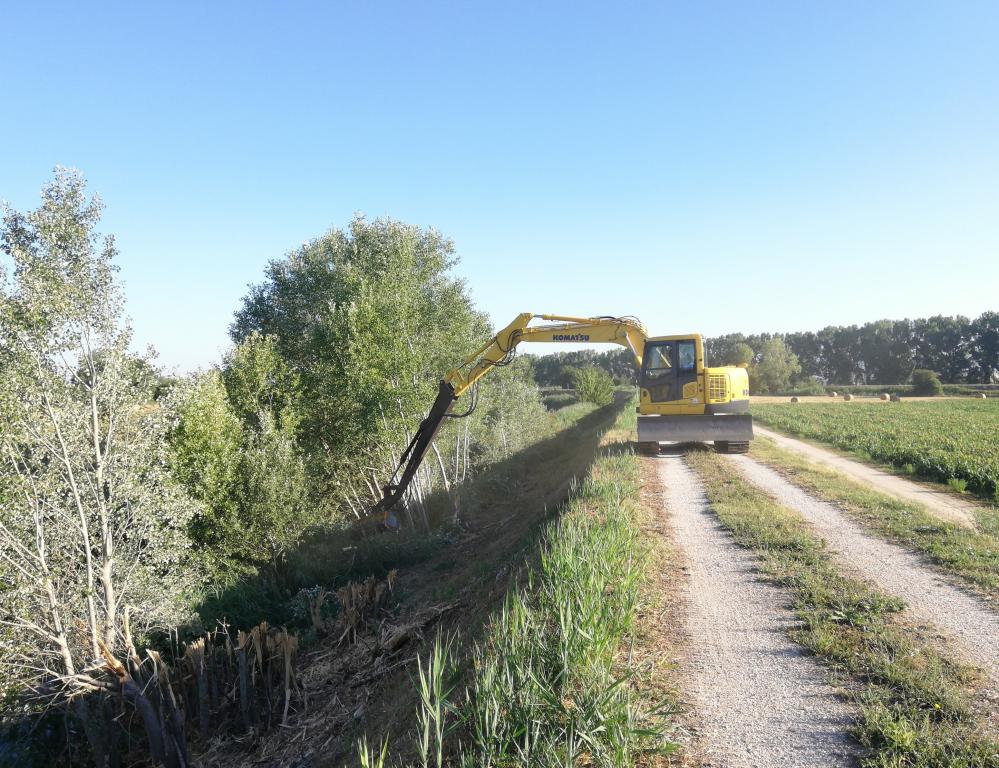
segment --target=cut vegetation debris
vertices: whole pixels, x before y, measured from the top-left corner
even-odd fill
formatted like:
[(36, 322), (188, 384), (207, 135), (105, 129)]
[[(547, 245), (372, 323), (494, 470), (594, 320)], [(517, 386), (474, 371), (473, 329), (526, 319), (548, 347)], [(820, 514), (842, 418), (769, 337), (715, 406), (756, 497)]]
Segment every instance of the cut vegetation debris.
[(858, 456), (883, 462), (901, 469), (908, 467), (917, 475), (944, 483), (953, 477), (967, 481), (968, 489), (992, 501), (999, 489), (999, 400), (952, 399), (923, 402), (908, 400), (901, 403), (859, 402), (847, 407), (829, 403), (792, 408), (788, 405), (754, 403), (753, 412), (755, 418), (775, 428), (800, 436), (826, 442)]
[(739, 543), (756, 551), (767, 576), (793, 591), (795, 611), (802, 623), (788, 633), (793, 639), (815, 652), (852, 693), (860, 713), (853, 733), (872, 752), (861, 760), (865, 766), (999, 766), (999, 744), (989, 726), (976, 671), (942, 655), (925, 631), (900, 620), (903, 603), (844, 573), (835, 564), (822, 539), (814, 534), (801, 516), (784, 507), (734, 473), (726, 458), (705, 452), (691, 452), (687, 459), (703, 482), (713, 509)]
[(813, 463), (793, 452), (782, 449), (766, 438), (754, 441), (751, 456), (771, 466), (795, 484), (822, 500), (834, 504), (870, 531), (923, 554), (941, 569), (962, 579), (993, 599), (999, 599), (999, 509), (984, 505), (979, 508), (976, 530), (939, 519), (920, 504), (900, 500), (878, 492), (867, 485), (853, 481), (836, 472)]

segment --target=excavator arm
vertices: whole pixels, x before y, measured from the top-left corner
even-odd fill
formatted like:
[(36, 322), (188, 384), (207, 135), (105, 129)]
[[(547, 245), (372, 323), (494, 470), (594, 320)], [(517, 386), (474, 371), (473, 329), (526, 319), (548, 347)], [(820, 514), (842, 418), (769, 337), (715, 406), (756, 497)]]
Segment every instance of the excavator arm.
[[(631, 350), (637, 366), (641, 369), (644, 346), (647, 335), (645, 327), (634, 318), (598, 317), (590, 318), (522, 313), (457, 367), (448, 372), (440, 383), (438, 395), (403, 454), (392, 480), (382, 488), (383, 498), (372, 510), (372, 514), (383, 513), (388, 523), (388, 514), (402, 498), (446, 418), (453, 416), (450, 412), (456, 400), (465, 394), (493, 368), (508, 364), (513, 358), (517, 346), (523, 342), (616, 343)], [(530, 322), (535, 319), (549, 321), (549, 324), (530, 327)]]

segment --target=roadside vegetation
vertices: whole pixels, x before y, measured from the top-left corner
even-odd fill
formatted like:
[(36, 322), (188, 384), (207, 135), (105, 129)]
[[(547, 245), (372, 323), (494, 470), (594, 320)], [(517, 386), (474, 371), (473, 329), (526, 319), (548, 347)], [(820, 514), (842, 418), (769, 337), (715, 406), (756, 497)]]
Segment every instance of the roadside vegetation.
[(593, 349), (587, 349), (553, 353), (540, 356), (527, 353), (523, 357), (530, 362), (533, 376), (538, 385), (547, 389), (558, 388), (565, 389), (574, 387), (576, 373), (581, 369), (591, 367), (599, 367), (611, 377), (615, 385), (632, 385), (637, 383), (637, 374), (632, 353), (628, 349), (616, 348), (609, 351), (599, 352)]
[(786, 404), (754, 404), (752, 415), (761, 422), (787, 433), (828, 443), (863, 459), (879, 461), (911, 474), (943, 483), (953, 480), (963, 481), (969, 490), (989, 500), (999, 500), (999, 400), (961, 400), (890, 403), (858, 402), (847, 405), (830, 403)]
[[(233, 348), (212, 370), (183, 377), (160, 377), (152, 353), (136, 353), (117, 270), (114, 239), (99, 232), (102, 206), (77, 171), (57, 169), (35, 211), (4, 209), (0, 276), (0, 576), (4, 597), (0, 621), (0, 718), (18, 728), (43, 711), (67, 715), (61, 737), (45, 743), (62, 751), (58, 761), (112, 759), (118, 732), (111, 716), (118, 683), (101, 659), (125, 658), (130, 646), (167, 652), (169, 636), (192, 637), (221, 620), (237, 631), (273, 607), (275, 620), (283, 619), (301, 584), (302, 548), (335, 540), (377, 501), (443, 373), (491, 334), (487, 318), (474, 307), (461, 280), (453, 276), (454, 246), (439, 233), (389, 220), (355, 219), (347, 230), (332, 230), (271, 264), (261, 284), (251, 289), (232, 325)], [(551, 437), (572, 419), (547, 412), (525, 360), (496, 371), (458, 410), (472, 409), (467, 418), (450, 420), (411, 487), (402, 521), (405, 534), (418, 542), (473, 502), (463, 496), (471, 479), (525, 448)], [(345, 577), (358, 553), (339, 547), (326, 576)]]
[(939, 567), (963, 579), (994, 598), (999, 596), (999, 508), (983, 504), (979, 510), (976, 529), (941, 520), (917, 504), (896, 499), (780, 448), (767, 438), (759, 437), (752, 444), (751, 455), (769, 465), (818, 498), (836, 505), (875, 533), (926, 555)]
[[(470, 667), (467, 686), (461, 691), (454, 682), (461, 655), (458, 638), (439, 639), (421, 663), (417, 683), (420, 695), (408, 744), (406, 738), (375, 745), (363, 739), (359, 746), (362, 766), (437, 765), (489, 766), (526, 765), (554, 768), (567, 765), (628, 766), (653, 764), (678, 748), (669, 738), (675, 706), (672, 698), (652, 698), (662, 694), (662, 669), (651, 663), (637, 664), (633, 655), (638, 616), (654, 559), (650, 548), (639, 535), (639, 463), (636, 456), (619, 444), (597, 460), (560, 514), (542, 534), (539, 561), (525, 572), (468, 656)], [(628, 427), (617, 424), (612, 432), (623, 432)]]
[(853, 733), (861, 744), (872, 750), (862, 761), (865, 766), (994, 766), (999, 745), (980, 706), (980, 681), (975, 671), (940, 653), (935, 640), (897, 617), (905, 605), (841, 571), (834, 564), (821, 539), (813, 534), (799, 515), (777, 503), (742, 478), (721, 457), (706, 451), (691, 452), (686, 456), (703, 483), (712, 508), (739, 544), (757, 552), (765, 574), (790, 591), (801, 624), (790, 631), (790, 636), (822, 659), (856, 702), (860, 714)]

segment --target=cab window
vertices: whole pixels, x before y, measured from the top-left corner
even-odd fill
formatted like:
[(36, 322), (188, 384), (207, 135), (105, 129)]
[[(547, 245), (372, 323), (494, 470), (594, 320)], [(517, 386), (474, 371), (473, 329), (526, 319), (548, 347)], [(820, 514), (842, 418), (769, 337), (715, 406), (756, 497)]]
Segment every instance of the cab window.
[(678, 349), (678, 363), (680, 371), (691, 371), (695, 369), (696, 365), (696, 354), (695, 343), (692, 341), (679, 342)]
[(646, 367), (648, 371), (659, 371), (672, 368), (672, 364), (671, 360), (672, 354), (672, 345), (666, 344), (659, 344), (652, 346), (648, 349)]

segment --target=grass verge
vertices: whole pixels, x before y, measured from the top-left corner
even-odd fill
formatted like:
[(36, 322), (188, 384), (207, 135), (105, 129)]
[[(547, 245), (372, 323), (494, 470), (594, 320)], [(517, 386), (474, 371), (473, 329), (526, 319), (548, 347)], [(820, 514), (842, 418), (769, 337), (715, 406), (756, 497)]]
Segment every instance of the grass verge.
[(751, 451), (754, 457), (774, 468), (789, 480), (818, 498), (836, 505), (871, 531), (885, 538), (925, 554), (938, 567), (966, 581), (993, 599), (999, 597), (999, 515), (994, 508), (983, 507), (979, 515), (977, 531), (938, 518), (918, 504), (893, 498), (779, 447), (770, 439), (758, 438), (753, 443)]
[[(594, 464), (587, 479), (575, 490), (560, 517), (545, 529), (539, 560), (492, 618), (483, 638), (467, 654), (471, 661), (463, 696), (454, 696), (456, 658), (461, 655), (454, 640), (439, 640), (418, 674), (420, 700), (416, 714), (414, 748), (399, 744), (400, 750), (416, 753), (415, 765), (505, 766), (528, 765), (540, 768), (573, 765), (616, 766), (654, 765), (677, 747), (668, 737), (672, 708), (649, 697), (650, 666), (636, 663), (631, 653), (644, 580), (651, 559), (636, 522), (639, 511), (640, 462), (631, 452), (612, 445)], [(375, 750), (361, 743), (361, 765), (386, 767), (393, 760), (387, 745)]]
[(733, 472), (733, 468), (711, 452), (691, 452), (687, 459), (702, 481), (714, 511), (739, 544), (757, 551), (765, 574), (790, 591), (801, 625), (790, 632), (793, 639), (826, 661), (839, 681), (854, 691), (860, 713), (853, 735), (872, 751), (862, 759), (865, 766), (999, 766), (999, 743), (987, 730), (986, 719), (977, 709), (973, 686), (977, 683), (974, 671), (941, 655), (919, 629), (903, 623), (897, 615), (905, 605), (862, 582), (843, 575), (834, 565), (823, 544), (799, 515), (780, 505)]

